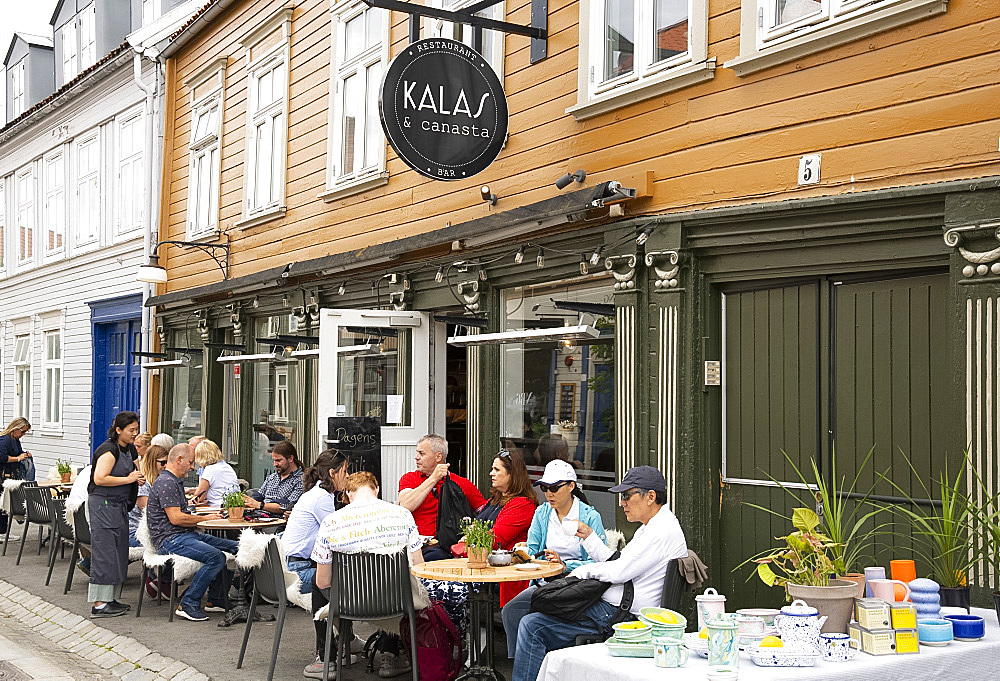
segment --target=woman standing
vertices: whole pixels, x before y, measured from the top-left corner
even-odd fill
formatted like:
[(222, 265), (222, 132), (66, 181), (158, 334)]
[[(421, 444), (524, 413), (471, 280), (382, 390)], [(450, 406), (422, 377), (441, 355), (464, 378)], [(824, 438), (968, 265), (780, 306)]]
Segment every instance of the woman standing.
[(88, 598), (92, 603), (91, 619), (124, 615), (130, 607), (117, 601), (127, 574), (129, 539), (128, 514), (137, 497), (138, 487), (146, 480), (136, 465), (137, 453), (132, 443), (139, 432), (137, 413), (127, 411), (118, 413), (108, 433), (109, 439), (97, 448), (91, 459), (92, 464), (91, 481), (88, 487), (88, 504), (92, 543), (91, 569)]
[(0, 434), (0, 467), (3, 473), (3, 477), (11, 477), (35, 481), (35, 468), (31, 458), (31, 453), (23, 450), (20, 441), (24, 434), (30, 431), (31, 425), (24, 417), (16, 417)]

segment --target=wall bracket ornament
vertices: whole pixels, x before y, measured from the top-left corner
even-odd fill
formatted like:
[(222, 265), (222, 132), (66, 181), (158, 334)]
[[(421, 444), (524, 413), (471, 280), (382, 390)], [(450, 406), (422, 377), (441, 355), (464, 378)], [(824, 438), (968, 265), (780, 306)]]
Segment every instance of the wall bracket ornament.
[(234, 343), (243, 343), (243, 327), (241, 313), (241, 307), (235, 303), (231, 305), (227, 306), (230, 312), (230, 319), (232, 326), (234, 337)]
[(616, 292), (622, 292), (634, 290), (636, 286), (635, 277), (636, 272), (635, 270), (638, 260), (635, 254), (620, 255), (610, 256), (605, 259), (605, 266), (607, 270), (611, 271), (615, 280), (613, 287)]
[(457, 292), (467, 311), (474, 313), (479, 311), (480, 307), (480, 299), (482, 291), (478, 280), (469, 280), (460, 282), (456, 285)]
[(412, 297), (410, 279), (406, 276), (390, 275), (390, 290), (388, 295), (389, 301), (393, 309), (397, 311), (403, 311), (407, 309)]
[(968, 264), (962, 268), (962, 275), (967, 279), (971, 279), (975, 277), (1000, 276), (1000, 246), (982, 251), (972, 250), (961, 245), (977, 232), (992, 230), (994, 239), (1000, 242), (1000, 221), (995, 221), (977, 224), (957, 226), (947, 229), (944, 234), (944, 240), (947, 245), (953, 248), (957, 247), (959, 253)]
[(651, 267), (656, 277), (654, 281), (654, 287), (661, 292), (673, 290), (677, 290), (679, 286), (680, 254), (674, 250), (664, 250), (662, 251), (650, 251), (646, 253), (644, 260), (647, 267)]

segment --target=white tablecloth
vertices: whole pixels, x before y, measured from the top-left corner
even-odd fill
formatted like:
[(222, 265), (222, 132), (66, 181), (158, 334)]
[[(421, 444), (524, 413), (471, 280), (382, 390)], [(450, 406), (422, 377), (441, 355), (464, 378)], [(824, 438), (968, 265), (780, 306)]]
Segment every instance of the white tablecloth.
[[(1000, 677), (1000, 628), (995, 610), (973, 608), (973, 613), (984, 617), (986, 624), (986, 636), (978, 642), (952, 642), (944, 647), (919, 646), (919, 654), (873, 656), (859, 652), (853, 661), (841, 663), (818, 661), (815, 667), (797, 668), (757, 667), (745, 653), (740, 653), (739, 681), (767, 681), (785, 679), (805, 679), (809, 681), (907, 681), (949, 679), (965, 681), (997, 681)], [(610, 657), (604, 643), (569, 648), (547, 653), (537, 678), (538, 681), (664, 681), (668, 676), (671, 681), (704, 681), (709, 664), (706, 659), (693, 654), (684, 668), (668, 669), (657, 667), (651, 658)]]

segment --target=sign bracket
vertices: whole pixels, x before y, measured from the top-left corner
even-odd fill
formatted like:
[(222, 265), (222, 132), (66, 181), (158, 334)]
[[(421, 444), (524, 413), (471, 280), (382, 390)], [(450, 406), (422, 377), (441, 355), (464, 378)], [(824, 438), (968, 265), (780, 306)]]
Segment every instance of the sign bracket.
[(531, 0), (531, 24), (526, 26), (479, 16), (475, 13), (497, 4), (498, 0), (481, 0), (461, 10), (446, 10), (417, 4), (400, 0), (363, 0), (368, 6), (410, 14), (410, 41), (414, 42), (415, 33), (419, 37), (419, 26), (416, 17), (425, 16), (473, 26), (475, 37), (474, 42), (479, 44), (478, 52), (481, 48), (481, 33), (483, 29), (494, 30), (506, 33), (531, 37), (530, 62), (535, 63), (547, 58), (547, 38), (548, 0)]

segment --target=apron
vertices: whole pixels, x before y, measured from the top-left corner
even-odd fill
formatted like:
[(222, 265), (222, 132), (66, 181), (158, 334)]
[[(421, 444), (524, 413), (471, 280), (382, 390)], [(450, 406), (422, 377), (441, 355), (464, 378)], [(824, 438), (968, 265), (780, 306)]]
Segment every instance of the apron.
[[(127, 577), (129, 543), (128, 530), (128, 492), (131, 484), (112, 487), (97, 487), (89, 494), (88, 505), (91, 534), (91, 566), (90, 583), (97, 585), (117, 585), (123, 583)], [(109, 475), (117, 477), (126, 477), (136, 468), (127, 450), (117, 457)], [(119, 450), (117, 444), (108, 441), (98, 451), (115, 453)], [(101, 456), (95, 452), (94, 463)]]

